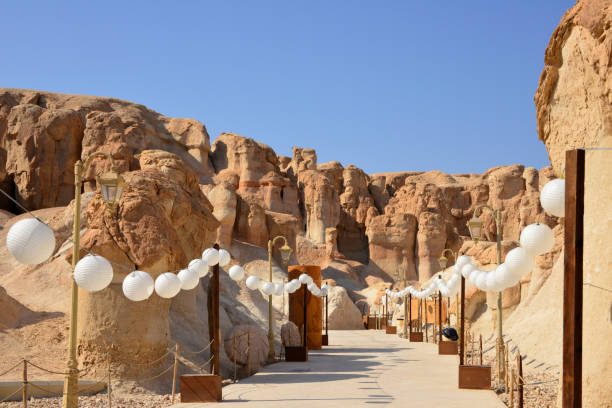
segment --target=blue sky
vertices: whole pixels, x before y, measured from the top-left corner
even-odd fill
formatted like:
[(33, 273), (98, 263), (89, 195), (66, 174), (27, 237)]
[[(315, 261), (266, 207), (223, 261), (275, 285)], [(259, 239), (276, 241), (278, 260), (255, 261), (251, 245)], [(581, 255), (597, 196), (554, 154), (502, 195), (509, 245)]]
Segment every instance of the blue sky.
[(538, 140), (533, 97), (543, 65), (544, 50), (563, 13), (574, 4), (572, 0), (469, 1), (287, 1), (218, 1), (3, 2), (0, 30), (0, 86), (116, 97), (140, 103), (168, 116), (196, 118), (206, 125), (213, 140), (220, 132), (231, 131), (270, 145), (278, 154), (291, 155), (291, 146), (315, 148), (320, 162), (335, 160), (363, 168), (367, 172), (440, 169), (452, 173), (481, 172), (493, 166), (519, 163), (540, 168), (549, 164), (544, 145)]

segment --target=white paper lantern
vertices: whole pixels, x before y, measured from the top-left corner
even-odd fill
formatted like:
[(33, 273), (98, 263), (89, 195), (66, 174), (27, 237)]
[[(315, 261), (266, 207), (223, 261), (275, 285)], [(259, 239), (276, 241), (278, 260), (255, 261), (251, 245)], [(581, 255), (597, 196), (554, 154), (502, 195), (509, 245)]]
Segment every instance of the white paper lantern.
[(283, 284), (279, 283), (275, 283), (274, 286), (274, 295), (277, 296), (281, 296), (283, 293)]
[(90, 292), (94, 292), (99, 291), (107, 287), (111, 282), (113, 278), (113, 268), (109, 261), (104, 257), (96, 255), (87, 255), (79, 261), (75, 267), (74, 274), (74, 279), (78, 286)]
[(293, 284), (290, 282), (289, 282), (284, 285), (284, 287), (285, 291), (290, 294), (294, 292), (293, 288), (294, 288)]
[(231, 256), (229, 252), (228, 251), (224, 249), (220, 249), (218, 252), (218, 262), (220, 267), (224, 267), (230, 264), (231, 260)]
[(219, 262), (219, 251), (213, 248), (207, 248), (203, 253), (202, 258), (205, 263), (209, 266), (214, 266), (218, 264)]
[(520, 277), (514, 274), (509, 270), (508, 271), (507, 265), (503, 262), (496, 270), (496, 277), (495, 279), (497, 287), (499, 291), (513, 286), (517, 284), (520, 279)]
[(534, 268), (535, 262), (533, 256), (524, 249), (520, 247), (517, 247), (508, 252), (504, 262), (508, 270), (513, 274), (519, 277), (519, 278), (530, 272)]
[(267, 282), (264, 282), (261, 288), (261, 290), (264, 294), (269, 296), (273, 294), (275, 289), (274, 283), (265, 281)]
[(239, 265), (233, 265), (229, 270), (229, 277), (235, 281), (238, 281), (244, 278), (246, 272), (245, 271), (243, 267)]
[(456, 262), (454, 266), (455, 273), (461, 273), (464, 266), (471, 263), (471, 258), (466, 255), (462, 255), (458, 257)]
[(199, 283), (199, 276), (194, 270), (190, 269), (182, 269), (177, 275), (181, 283), (181, 290), (191, 290), (197, 287)]
[(171, 298), (175, 296), (180, 292), (181, 288), (181, 281), (176, 274), (168, 272), (159, 275), (155, 281), (155, 291), (157, 295), (163, 298)]
[(470, 273), (468, 280), (472, 285), (476, 285), (476, 282), (482, 271), (481, 271), (477, 269)]
[(475, 271), (478, 269), (474, 265), (470, 263), (469, 264), (465, 264), (461, 269), (461, 273), (465, 279), (469, 279), (470, 275)]
[(209, 269), (208, 266), (203, 260), (199, 259), (193, 259), (188, 265), (188, 269), (192, 270), (198, 277), (199, 278), (203, 277), (207, 275)]
[(484, 291), (488, 291), (489, 290), (487, 284), (487, 278), (489, 273), (484, 271), (480, 271), (476, 281), (476, 286), (480, 289)]
[(321, 289), (321, 296), (326, 297), (328, 294), (328, 288), (326, 287)]
[(488, 272), (486, 276), (486, 285), (489, 291), (499, 291), (499, 289), (497, 285), (496, 275), (497, 269), (496, 270)]
[(521, 247), (534, 256), (541, 255), (550, 251), (554, 244), (554, 234), (551, 228), (544, 224), (536, 223), (524, 228), (520, 235), (520, 239)]
[(122, 284), (122, 289), (124, 294), (129, 300), (136, 301), (141, 301), (150, 297), (153, 292), (154, 286), (154, 282), (151, 276), (147, 272), (136, 270), (126, 276)]
[(46, 261), (52, 255), (55, 248), (55, 241), (54, 232), (51, 228), (34, 218), (26, 218), (15, 223), (8, 232), (6, 239), (7, 249), (16, 260), (24, 264), (39, 264)]
[(259, 277), (255, 276), (250, 276), (246, 279), (246, 283), (245, 281), (247, 287), (252, 290), (255, 290), (259, 288), (260, 281), (261, 281)]
[(312, 283), (312, 278), (308, 275), (304, 273), (302, 273), (299, 277), (299, 282), (302, 284), (304, 284), (308, 285), (311, 281)]
[(308, 289), (311, 293), (315, 291), (319, 287), (312, 281), (306, 285)]
[(540, 195), (540, 202), (544, 210), (551, 215), (559, 217), (564, 217), (565, 211), (565, 179), (555, 179), (548, 182), (542, 189)]

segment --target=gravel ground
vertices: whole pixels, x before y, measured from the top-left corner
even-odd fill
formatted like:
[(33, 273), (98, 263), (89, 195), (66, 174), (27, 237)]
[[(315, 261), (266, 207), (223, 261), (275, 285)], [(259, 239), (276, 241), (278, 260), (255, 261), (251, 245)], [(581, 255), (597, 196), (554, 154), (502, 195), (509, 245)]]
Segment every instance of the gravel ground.
[[(136, 397), (112, 397), (112, 408), (159, 408), (171, 406), (171, 395), (161, 395), (152, 394), (148, 395), (140, 395)], [(108, 407), (107, 394), (97, 394), (99, 395), (79, 397), (79, 407), (86, 408), (104, 408)], [(53, 398), (42, 398), (29, 400), (27, 406), (34, 408), (61, 408), (62, 400), (60, 396)], [(23, 403), (20, 401), (0, 403), (0, 407), (13, 408), (23, 408)], [(179, 402), (179, 398), (177, 395), (176, 402)]]

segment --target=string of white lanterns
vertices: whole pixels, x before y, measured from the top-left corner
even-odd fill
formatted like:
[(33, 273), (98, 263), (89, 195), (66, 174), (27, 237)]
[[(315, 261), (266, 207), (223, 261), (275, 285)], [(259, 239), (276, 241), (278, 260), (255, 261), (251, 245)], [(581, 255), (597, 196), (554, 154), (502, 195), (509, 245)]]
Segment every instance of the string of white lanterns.
[(325, 283), (320, 289), (308, 274), (301, 274), (298, 279), (294, 279), (284, 284), (265, 281), (254, 275), (248, 276), (244, 268), (239, 265), (234, 265), (229, 270), (229, 277), (235, 281), (240, 281), (246, 277), (245, 285), (251, 290), (261, 290), (264, 295), (282, 296), (284, 292), (291, 294), (298, 290), (302, 284), (306, 285), (308, 290), (314, 295), (318, 297), (323, 297), (327, 295), (328, 291), (328, 287)]

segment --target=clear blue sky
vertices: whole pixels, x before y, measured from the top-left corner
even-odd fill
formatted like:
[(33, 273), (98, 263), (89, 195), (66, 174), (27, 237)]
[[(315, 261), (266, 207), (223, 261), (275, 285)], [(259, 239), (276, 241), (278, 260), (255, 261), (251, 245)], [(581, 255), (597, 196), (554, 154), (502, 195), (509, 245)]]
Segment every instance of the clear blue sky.
[(0, 33), (0, 86), (115, 97), (141, 103), (165, 115), (198, 119), (206, 125), (213, 140), (220, 132), (231, 131), (271, 145), (278, 154), (291, 155), (291, 146), (316, 148), (320, 163), (336, 159), (345, 165), (354, 164), (369, 172), (440, 169), (449, 172), (480, 172), (497, 165), (519, 163), (540, 168), (549, 164), (544, 145), (538, 140), (533, 99), (550, 35), (574, 0), (466, 1), (314, 1), (125, 1), (74, 2), (28, 1), (2, 2)]

